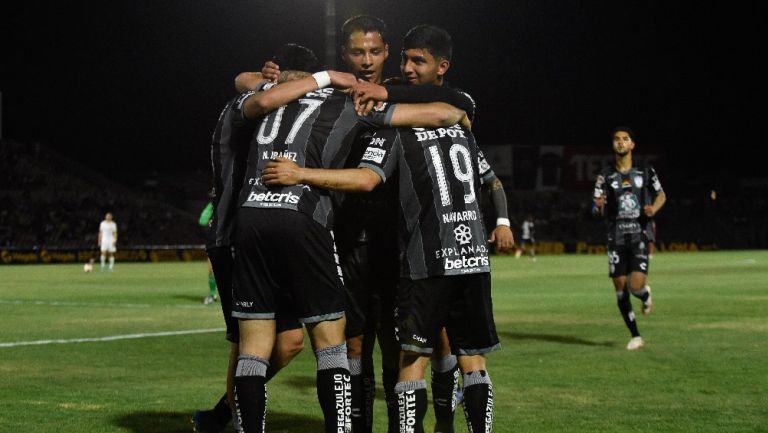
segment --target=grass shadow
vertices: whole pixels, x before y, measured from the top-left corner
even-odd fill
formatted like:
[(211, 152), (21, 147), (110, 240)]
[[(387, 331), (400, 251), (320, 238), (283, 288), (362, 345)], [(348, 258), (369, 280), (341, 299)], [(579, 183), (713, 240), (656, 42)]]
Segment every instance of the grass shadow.
[(521, 333), (514, 332), (499, 332), (499, 335), (513, 340), (536, 340), (564, 344), (580, 345), (589, 346), (616, 347), (616, 343), (607, 341), (603, 342), (598, 342), (586, 340), (578, 337), (547, 334)]
[(130, 413), (117, 416), (114, 420), (114, 424), (135, 433), (187, 433), (192, 430), (191, 417), (191, 413), (141, 411), (143, 412)]
[(316, 386), (316, 376), (311, 376), (302, 375), (300, 376), (293, 376), (282, 378), (282, 383), (286, 384), (294, 388), (303, 390), (306, 389), (314, 389)]
[(186, 301), (190, 301), (197, 304), (203, 304), (203, 300), (206, 296), (188, 295), (177, 294), (172, 296), (173, 298), (174, 299)]
[[(135, 433), (187, 433), (192, 431), (191, 413), (142, 411), (120, 415), (114, 419), (114, 424)], [(322, 418), (300, 414), (268, 411), (266, 420), (268, 431), (275, 433), (293, 433), (299, 431), (324, 431), (324, 422)]]
[(315, 417), (302, 414), (282, 412), (272, 412), (268, 410), (266, 420), (266, 427), (267, 431), (274, 433), (316, 432), (323, 431), (325, 427), (323, 418)]

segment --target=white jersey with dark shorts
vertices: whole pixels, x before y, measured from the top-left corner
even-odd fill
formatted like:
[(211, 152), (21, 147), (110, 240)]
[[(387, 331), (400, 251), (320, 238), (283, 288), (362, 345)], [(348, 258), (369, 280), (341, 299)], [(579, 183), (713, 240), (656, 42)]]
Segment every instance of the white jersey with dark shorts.
[(447, 328), (454, 353), (467, 355), (490, 352), (500, 347), (493, 318), (490, 288), (490, 263), (488, 255), (487, 236), (479, 203), (481, 178), (479, 151), (471, 132), (457, 125), (447, 128), (405, 128), (381, 130), (374, 134), (359, 166), (374, 170), (385, 181), (397, 172), (399, 207), (398, 233), (401, 262), (401, 278), (397, 317), (399, 342), (404, 350), (427, 354), (431, 353), (442, 326)]

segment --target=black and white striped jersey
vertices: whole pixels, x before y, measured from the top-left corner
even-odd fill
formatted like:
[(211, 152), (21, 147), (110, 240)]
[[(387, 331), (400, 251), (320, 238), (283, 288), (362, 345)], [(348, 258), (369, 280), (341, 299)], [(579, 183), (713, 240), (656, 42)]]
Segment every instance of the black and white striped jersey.
[[(485, 228), (479, 201), (481, 178), (479, 151), (472, 133), (456, 125), (448, 128), (404, 128), (380, 130), (373, 135), (359, 166), (373, 169), (384, 181), (397, 172), (398, 193), (400, 208), (398, 226), (401, 262), (401, 277), (419, 279), (437, 276), (490, 272), (490, 266)], [(486, 176), (493, 174), (488, 166)]]
[(250, 142), (258, 123), (244, 118), (242, 111), (242, 107), (245, 100), (255, 93), (249, 92), (237, 96), (229, 101), (221, 113), (214, 131), (211, 144), (211, 156), (213, 184), (213, 195), (214, 212), (206, 242), (208, 248), (232, 245), (232, 234), (233, 222), (238, 206), (238, 198), (245, 174), (247, 156)]
[(269, 160), (279, 156), (292, 160), (301, 167), (322, 168), (338, 168), (343, 167), (355, 138), (362, 130), (389, 125), (394, 105), (388, 104), (364, 117), (358, 116), (351, 99), (344, 93), (329, 87), (311, 92), (265, 116), (252, 139), (248, 156), (248, 167), (239, 202), (245, 207), (290, 209), (304, 213), (327, 228), (333, 228), (333, 203), (340, 195), (321, 188), (303, 185), (268, 187), (261, 182), (261, 171)]
[(628, 245), (642, 240), (641, 235), (648, 226), (648, 219), (643, 212), (643, 205), (652, 203), (653, 199), (663, 190), (656, 172), (651, 166), (645, 167), (632, 167), (627, 173), (618, 172), (615, 167), (610, 167), (601, 171), (596, 180), (594, 188), (593, 197), (606, 196), (605, 215), (607, 226), (608, 244), (612, 246)]

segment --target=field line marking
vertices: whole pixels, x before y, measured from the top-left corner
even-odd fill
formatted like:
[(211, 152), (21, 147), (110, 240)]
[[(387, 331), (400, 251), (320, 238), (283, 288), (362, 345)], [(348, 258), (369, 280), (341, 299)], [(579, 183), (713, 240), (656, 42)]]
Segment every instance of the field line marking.
[(225, 328), (212, 328), (210, 329), (204, 329), (160, 332), (154, 333), (141, 333), (88, 338), (64, 339), (25, 341), (0, 343), (0, 348), (7, 348), (23, 346), (61, 344), (67, 344), (93, 342), (98, 342), (158, 337), (185, 335), (219, 332), (225, 331)]
[(201, 303), (193, 305), (183, 304), (152, 304), (122, 303), (74, 302), (66, 301), (37, 301), (15, 300), (0, 300), (0, 304), (11, 305), (38, 305), (51, 306), (74, 307), (102, 307), (141, 308), (164, 308), (168, 307), (173, 308), (198, 309), (203, 309), (207, 307)]

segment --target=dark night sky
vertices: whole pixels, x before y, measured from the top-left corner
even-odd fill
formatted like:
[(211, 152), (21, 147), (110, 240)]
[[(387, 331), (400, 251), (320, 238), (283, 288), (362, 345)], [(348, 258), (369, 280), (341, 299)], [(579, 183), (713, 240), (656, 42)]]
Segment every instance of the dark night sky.
[[(534, 0), (489, 2), (337, 0), (337, 27), (351, 14), (366, 13), (382, 16), (390, 28), (389, 76), (397, 73), (401, 37), (410, 26), (426, 22), (443, 26), (454, 36), (454, 58), (447, 80), (473, 94), (480, 107), (475, 132), (482, 146), (504, 143), (530, 144), (609, 145), (608, 133), (615, 124), (632, 124), (642, 143), (663, 147), (675, 169), (695, 175), (707, 172), (714, 177), (735, 172), (737, 167), (757, 169), (756, 147), (765, 144), (756, 109), (765, 89), (763, 73), (755, 63), (765, 50), (758, 44), (762, 31), (756, 2), (732, 2), (708, 6), (692, 1), (574, 1)], [(277, 45), (297, 41), (323, 55), (323, 1), (166, 0), (153, 2), (116, 0), (85, 5), (78, 2), (3, 2), (2, 55), (3, 136), (29, 142), (37, 140), (89, 164), (108, 158), (118, 171), (130, 167), (165, 169), (207, 167), (209, 139), (220, 109), (233, 94), (232, 81), (239, 70), (258, 70)]]

